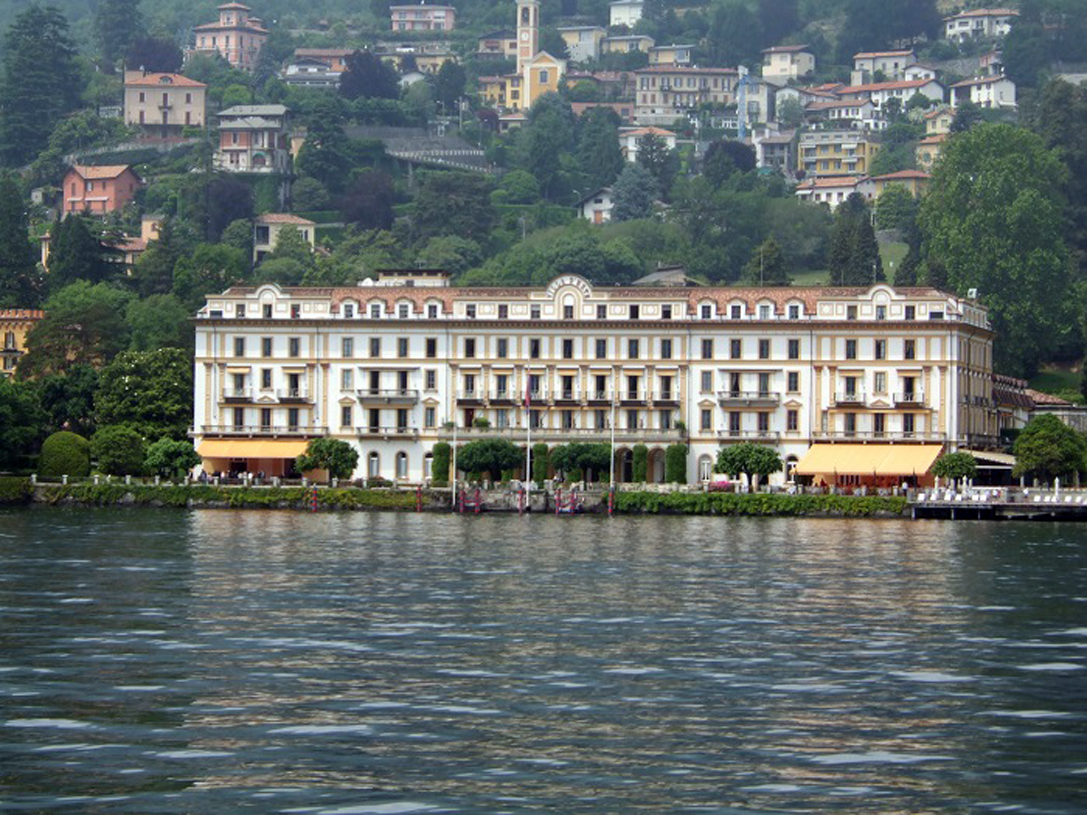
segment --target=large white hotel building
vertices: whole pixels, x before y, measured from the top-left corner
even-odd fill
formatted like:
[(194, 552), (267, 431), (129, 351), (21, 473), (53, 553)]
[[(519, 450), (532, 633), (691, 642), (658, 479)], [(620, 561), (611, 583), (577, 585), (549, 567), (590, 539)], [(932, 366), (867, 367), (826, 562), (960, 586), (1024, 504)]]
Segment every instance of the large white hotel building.
[(326, 435), (349, 442), (359, 450), (358, 476), (413, 483), (429, 478), (433, 444), (496, 436), (522, 443), (614, 442), (619, 480), (630, 480), (632, 446), (649, 447), (649, 481), (663, 481), (665, 448), (672, 443), (688, 443), (688, 481), (708, 479), (720, 446), (745, 441), (775, 447), (786, 464), (776, 483), (796, 474), (821, 483), (925, 482), (932, 463), (942, 451), (991, 445), (1001, 427), (992, 399), (992, 333), (985, 310), (974, 301), (929, 288), (834, 288), (604, 287), (570, 274), (539, 288), (461, 288), (449, 286), (443, 272), (389, 272), (355, 287), (236, 287), (208, 297), (196, 320), (194, 440), (208, 472), (243, 471), (287, 475), (310, 439)]

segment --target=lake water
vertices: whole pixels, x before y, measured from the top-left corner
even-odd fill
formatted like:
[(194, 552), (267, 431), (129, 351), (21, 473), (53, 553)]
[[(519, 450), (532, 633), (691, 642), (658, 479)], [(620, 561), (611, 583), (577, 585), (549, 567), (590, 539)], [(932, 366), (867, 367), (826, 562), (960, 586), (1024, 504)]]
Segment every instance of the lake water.
[(209, 511), (32, 509), (0, 512), (0, 810), (18, 812), (145, 813), (759, 813), (1084, 813), (1087, 803), (1087, 528), (1075, 525), (705, 518), (577, 518)]

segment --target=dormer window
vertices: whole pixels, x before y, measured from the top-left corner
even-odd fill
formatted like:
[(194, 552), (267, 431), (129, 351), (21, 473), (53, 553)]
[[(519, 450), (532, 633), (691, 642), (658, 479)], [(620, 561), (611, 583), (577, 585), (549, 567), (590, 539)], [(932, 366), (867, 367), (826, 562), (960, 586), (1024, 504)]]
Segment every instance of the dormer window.
[(700, 306), (700, 317), (705, 320), (712, 319), (713, 309), (712, 305), (707, 304)]
[(381, 317), (381, 307), (379, 303), (374, 303), (370, 305), (370, 318), (377, 319)]
[(476, 307), (473, 303), (466, 306), (466, 314), (467, 318), (472, 319), (476, 319)]
[(800, 309), (799, 305), (795, 304), (790, 304), (788, 307), (788, 319), (793, 320), (798, 320), (800, 317)]
[(735, 304), (730, 307), (730, 319), (738, 320), (742, 319), (743, 313), (743, 306)]
[(408, 319), (410, 314), (409, 304), (405, 303), (400, 303), (398, 306), (398, 317), (401, 319)]
[(438, 319), (438, 306), (435, 304), (427, 304), (427, 315), (428, 319)]
[(355, 306), (352, 304), (344, 304), (343, 314), (344, 318), (349, 319), (353, 319), (355, 316)]
[(771, 319), (771, 309), (770, 305), (766, 304), (760, 304), (758, 308), (759, 320), (767, 320)]

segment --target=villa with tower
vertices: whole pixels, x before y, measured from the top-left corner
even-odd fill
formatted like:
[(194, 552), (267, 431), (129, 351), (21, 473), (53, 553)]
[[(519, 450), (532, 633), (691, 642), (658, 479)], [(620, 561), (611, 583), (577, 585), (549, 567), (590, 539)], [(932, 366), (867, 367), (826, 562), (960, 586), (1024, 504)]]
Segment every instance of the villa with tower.
[(514, 73), (502, 76), (485, 76), (479, 78), (480, 93), (486, 103), (505, 111), (527, 111), (538, 98), (548, 92), (557, 92), (560, 82), (566, 71), (566, 61), (539, 49), (539, 22), (540, 0), (517, 0), (516, 69)]

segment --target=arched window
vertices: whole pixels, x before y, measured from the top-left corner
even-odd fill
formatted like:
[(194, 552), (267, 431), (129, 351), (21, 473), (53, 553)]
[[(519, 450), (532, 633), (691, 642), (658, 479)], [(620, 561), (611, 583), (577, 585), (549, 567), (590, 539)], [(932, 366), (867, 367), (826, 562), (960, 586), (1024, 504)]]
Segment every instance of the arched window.
[(424, 457), (424, 463), (423, 474), (425, 478), (432, 478), (433, 453), (427, 453)]
[(398, 452), (396, 458), (396, 475), (397, 479), (403, 479), (407, 478), (408, 470), (408, 459), (407, 454), (403, 452)]
[(380, 459), (379, 455), (375, 450), (368, 455), (368, 478), (377, 478), (380, 474)]

